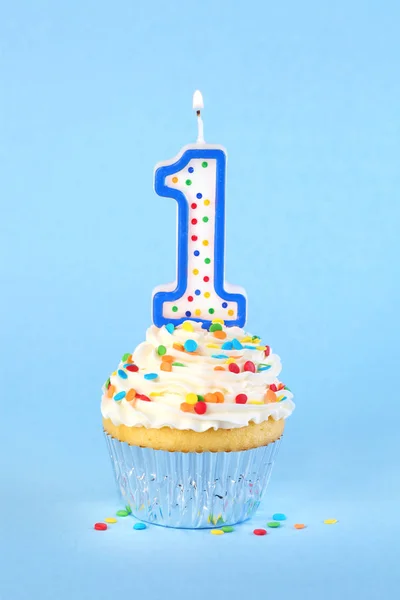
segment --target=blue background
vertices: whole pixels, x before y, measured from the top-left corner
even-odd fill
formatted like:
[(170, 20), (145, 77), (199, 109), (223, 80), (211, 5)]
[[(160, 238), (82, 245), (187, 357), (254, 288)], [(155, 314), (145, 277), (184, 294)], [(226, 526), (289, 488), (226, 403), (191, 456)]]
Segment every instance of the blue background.
[[(2, 372), (1, 409), (0, 548), (1, 554), (0, 597), (7, 600), (42, 599), (175, 598), (184, 591), (189, 598), (258, 597), (318, 599), (398, 597), (399, 499), (398, 459), (399, 235), (399, 4), (394, 1), (246, 1), (161, 2), (97, 1), (67, 2), (1, 2), (0, 45), (1, 357)], [(215, 537), (208, 533), (152, 529), (133, 533), (131, 519), (120, 522), (104, 533), (93, 531), (92, 524), (117, 510), (113, 482), (101, 430), (99, 409), (100, 387), (121, 356), (141, 341), (150, 319), (151, 288), (174, 279), (175, 267), (175, 203), (152, 192), (152, 173), (155, 163), (172, 157), (197, 135), (190, 98), (197, 87), (204, 92), (206, 140), (225, 145), (229, 154), (227, 200), (227, 281), (245, 286), (249, 297), (249, 330), (260, 335), (284, 358), (283, 379), (296, 393), (297, 409), (287, 425), (287, 433), (263, 508), (253, 523), (238, 527), (234, 534)], [(262, 539), (250, 534), (277, 510), (289, 516), (287, 525)], [(307, 522), (307, 530), (294, 531), (291, 523)], [(336, 526), (322, 525), (323, 518), (339, 518)]]

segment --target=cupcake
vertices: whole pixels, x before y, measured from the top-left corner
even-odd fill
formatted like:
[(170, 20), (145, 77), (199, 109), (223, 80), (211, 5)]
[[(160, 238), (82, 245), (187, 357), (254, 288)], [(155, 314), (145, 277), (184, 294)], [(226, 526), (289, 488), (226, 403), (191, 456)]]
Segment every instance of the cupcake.
[(281, 360), (256, 336), (249, 335), (240, 327), (227, 327), (217, 319), (206, 330), (201, 323), (188, 320), (177, 326), (169, 323), (160, 327), (153, 325), (148, 329), (145, 342), (141, 343), (132, 354), (126, 353), (104, 386), (101, 407), (104, 428), (118, 487), (125, 505), (141, 520), (166, 526), (196, 528), (235, 524), (252, 516), (257, 508), (267, 485), (286, 420), (293, 410), (292, 393), (278, 378), (281, 370)]

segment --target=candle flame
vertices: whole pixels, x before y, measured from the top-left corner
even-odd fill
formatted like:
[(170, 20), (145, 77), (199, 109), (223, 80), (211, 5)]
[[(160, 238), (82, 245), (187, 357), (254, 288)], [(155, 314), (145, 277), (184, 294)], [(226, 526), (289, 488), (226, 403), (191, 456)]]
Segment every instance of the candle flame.
[(193, 110), (199, 111), (204, 108), (204, 103), (202, 95), (200, 91), (196, 90), (193, 95)]

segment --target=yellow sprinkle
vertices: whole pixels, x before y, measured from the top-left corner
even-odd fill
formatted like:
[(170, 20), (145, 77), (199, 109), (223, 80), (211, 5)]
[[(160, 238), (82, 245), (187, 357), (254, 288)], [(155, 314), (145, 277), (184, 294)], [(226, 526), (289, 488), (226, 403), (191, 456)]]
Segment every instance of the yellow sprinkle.
[(113, 524), (117, 522), (117, 519), (113, 518), (106, 518), (105, 517), (104, 522), (111, 524)]
[(325, 521), (324, 519), (324, 524), (329, 524), (327, 525), (334, 524), (335, 524), (339, 521), (336, 519), (326, 519)]
[(264, 402), (262, 401), (255, 400), (251, 400), (247, 402), (247, 404), (260, 405), (264, 404)]
[(279, 402), (286, 396), (284, 394), (282, 395), (277, 398), (277, 402)]
[(188, 393), (185, 398), (186, 403), (191, 404), (193, 405), (197, 403), (198, 399), (197, 395), (193, 393)]
[(209, 292), (205, 292), (204, 295), (205, 298), (209, 298), (210, 297), (210, 293)]
[(254, 344), (258, 344), (262, 341), (261, 340), (260, 338), (255, 338), (257, 339), (252, 340)]
[(218, 323), (223, 325), (224, 324), (224, 320), (219, 318), (216, 318), (212, 320), (212, 324)]
[(220, 529), (212, 529), (211, 532), (211, 534), (217, 535), (221, 535), (225, 533)]
[(149, 395), (153, 397), (160, 396), (164, 395), (163, 394), (162, 392), (151, 392)]
[(193, 324), (189, 321), (185, 321), (182, 325), (182, 329), (188, 332), (194, 332), (194, 328)]
[(263, 351), (266, 349), (266, 346), (258, 346), (257, 345), (256, 350)]
[(234, 358), (231, 357), (229, 358), (226, 360), (225, 359), (225, 364), (229, 364), (234, 363), (236, 362)]
[(246, 336), (248, 337), (245, 337), (240, 340), (242, 342), (240, 343), (245, 343), (252, 342), (252, 338), (250, 336)]
[(117, 373), (115, 370), (112, 374), (112, 376), (115, 376)]
[(211, 344), (207, 344), (206, 347), (214, 349), (218, 349), (220, 347), (216, 344), (215, 344), (209, 343)]

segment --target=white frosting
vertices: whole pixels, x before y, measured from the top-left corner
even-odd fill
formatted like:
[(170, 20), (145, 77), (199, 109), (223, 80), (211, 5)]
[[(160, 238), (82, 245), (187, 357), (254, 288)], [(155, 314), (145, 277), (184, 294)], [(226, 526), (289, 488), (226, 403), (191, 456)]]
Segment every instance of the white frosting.
[[(139, 426), (158, 428), (165, 426), (182, 430), (189, 429), (199, 432), (212, 428), (227, 429), (246, 426), (251, 422), (259, 424), (271, 417), (276, 420), (288, 417), (294, 409), (293, 395), (287, 388), (275, 392), (276, 401), (270, 401), (274, 395), (270, 392), (266, 401), (266, 393), (272, 383), (278, 388), (280, 383), (277, 378), (281, 370), (280, 358), (272, 353), (266, 357), (263, 349), (255, 349), (261, 342), (253, 343), (245, 340), (251, 337), (238, 327), (223, 328), (227, 335), (226, 339), (218, 339), (213, 333), (201, 328), (201, 324), (189, 321), (195, 331), (187, 331), (184, 325), (174, 329), (172, 334), (164, 327), (158, 328), (153, 325), (147, 330), (146, 341), (140, 344), (133, 353), (131, 361), (140, 369), (136, 372), (131, 372), (124, 367), (127, 363), (122, 361), (110, 379), (111, 384), (116, 388), (111, 398), (104, 386), (101, 407), (102, 416), (111, 420), (114, 425)], [(224, 395), (224, 403), (206, 403), (207, 409), (204, 415), (183, 411), (180, 405), (186, 401), (187, 394), (192, 393), (204, 396), (218, 391)], [(167, 355), (186, 366), (172, 366), (171, 372), (160, 370), (162, 358), (158, 353), (159, 346), (165, 346)], [(151, 401), (136, 399), (132, 401), (114, 399), (119, 392), (127, 392), (132, 389), (148, 397)], [(194, 340), (198, 346), (195, 354), (174, 348), (173, 344), (183, 344), (188, 340)], [(251, 348), (224, 350), (220, 346), (234, 339), (239, 340), (243, 346), (250, 344)], [(253, 373), (244, 369), (244, 364), (250, 360), (259, 371), (260, 365), (270, 365), (270, 369)], [(226, 357), (233, 358), (240, 369), (239, 373), (230, 372)], [(245, 393), (248, 399), (245, 404), (236, 404), (236, 396)], [(151, 373), (157, 374), (157, 379), (147, 380), (144, 376)], [(128, 376), (124, 379), (117, 373), (120, 369)], [(226, 370), (213, 370), (218, 365)], [(217, 359), (212, 355), (226, 355)]]

